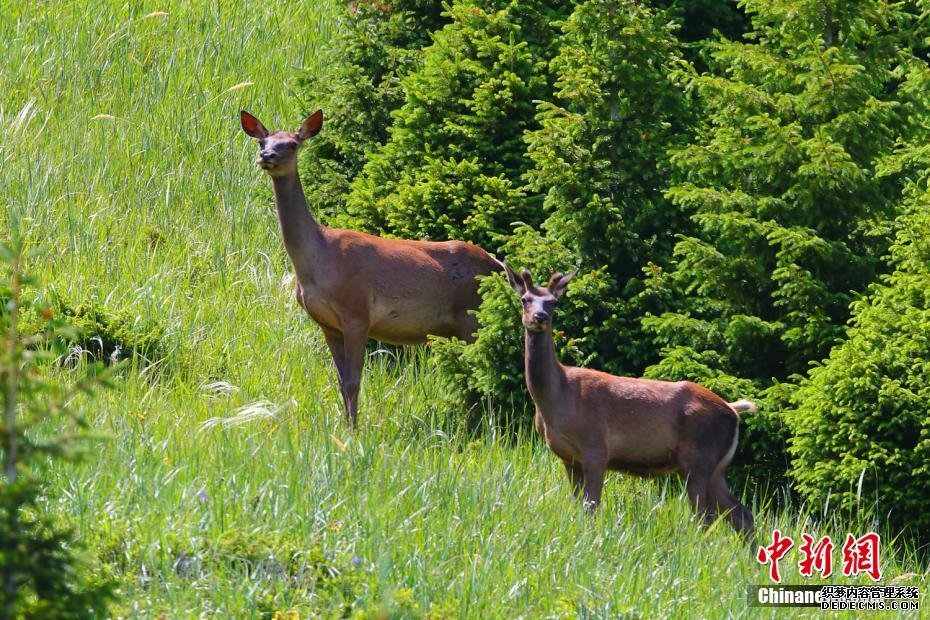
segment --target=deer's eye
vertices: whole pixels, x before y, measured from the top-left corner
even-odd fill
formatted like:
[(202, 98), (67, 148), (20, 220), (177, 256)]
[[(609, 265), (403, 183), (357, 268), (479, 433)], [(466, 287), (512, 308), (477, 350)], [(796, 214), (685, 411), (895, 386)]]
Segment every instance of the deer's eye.
[(529, 302), (529, 300), (525, 299), (521, 299), (521, 302), (523, 306), (527, 306)]

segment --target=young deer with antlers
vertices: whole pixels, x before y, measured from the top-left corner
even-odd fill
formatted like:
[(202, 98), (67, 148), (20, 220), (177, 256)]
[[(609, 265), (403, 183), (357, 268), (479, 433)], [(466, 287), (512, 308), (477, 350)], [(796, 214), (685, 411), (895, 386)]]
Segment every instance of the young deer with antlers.
[(748, 534), (753, 530), (753, 514), (731, 494), (724, 475), (737, 447), (739, 413), (756, 410), (754, 404), (744, 399), (730, 404), (703, 387), (687, 381), (671, 382), (621, 377), (589, 369), (562, 366), (556, 358), (552, 334), (552, 312), (574, 274), (555, 273), (545, 287), (534, 286), (529, 270), (517, 274), (505, 263), (507, 278), (522, 300), (525, 335), (525, 379), (536, 407), (535, 427), (550, 449), (562, 460), (576, 496), (582, 493), (585, 504), (592, 511), (600, 502), (604, 476), (608, 469), (646, 476), (677, 470), (686, 480), (687, 493), (694, 509), (709, 524), (722, 512), (737, 531)]
[(500, 263), (479, 247), (461, 241), (432, 242), (386, 239), (352, 230), (331, 229), (316, 222), (309, 210), (298, 174), (297, 153), (304, 142), (321, 131), (323, 120), (322, 110), (310, 115), (296, 132), (269, 132), (258, 119), (243, 110), (240, 115), (243, 132), (259, 141), (258, 164), (272, 179), (281, 234), (296, 275), (296, 298), (322, 330), (336, 366), (347, 420), (351, 427), (357, 426), (357, 402), (367, 338), (400, 345), (422, 343), (429, 334), (472, 341), (478, 324), (470, 312), (480, 304), (476, 276), (502, 270)]

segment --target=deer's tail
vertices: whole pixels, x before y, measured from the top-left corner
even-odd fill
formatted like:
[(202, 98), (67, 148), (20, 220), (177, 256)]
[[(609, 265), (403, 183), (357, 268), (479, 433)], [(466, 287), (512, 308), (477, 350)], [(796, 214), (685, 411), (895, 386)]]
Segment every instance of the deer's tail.
[(756, 405), (753, 401), (746, 399), (741, 399), (734, 402), (727, 403), (733, 411), (739, 414), (749, 412), (755, 412), (758, 410)]

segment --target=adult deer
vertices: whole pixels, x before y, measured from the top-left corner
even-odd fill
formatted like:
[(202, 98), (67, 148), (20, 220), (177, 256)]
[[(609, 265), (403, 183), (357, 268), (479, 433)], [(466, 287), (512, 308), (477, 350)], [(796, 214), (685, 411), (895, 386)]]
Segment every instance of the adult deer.
[(504, 263), (508, 281), (521, 298), (525, 333), (525, 381), (536, 406), (535, 427), (548, 446), (563, 462), (575, 495), (583, 494), (584, 503), (591, 511), (598, 506), (607, 469), (648, 476), (676, 470), (686, 479), (687, 494), (695, 511), (709, 524), (722, 512), (737, 531), (748, 534), (754, 529), (752, 513), (730, 493), (724, 474), (735, 452), (738, 435), (739, 412), (756, 410), (753, 403), (746, 400), (728, 403), (710, 391), (689, 381), (669, 382), (615, 376), (590, 369), (562, 366), (556, 357), (552, 334), (552, 312), (574, 274), (554, 273), (546, 286), (534, 286), (530, 272), (524, 269), (519, 275)]
[(471, 342), (478, 323), (469, 312), (480, 304), (476, 277), (502, 270), (499, 262), (477, 246), (460, 241), (432, 242), (386, 239), (352, 230), (328, 228), (315, 220), (309, 210), (298, 174), (297, 153), (301, 146), (321, 130), (324, 116), (320, 110), (306, 118), (297, 132), (269, 132), (256, 117), (242, 110), (240, 116), (243, 132), (259, 141), (258, 165), (272, 180), (281, 235), (295, 272), (297, 300), (322, 330), (337, 370), (347, 421), (352, 428), (357, 424), (358, 396), (367, 338), (400, 345), (423, 343), (428, 335), (455, 337)]

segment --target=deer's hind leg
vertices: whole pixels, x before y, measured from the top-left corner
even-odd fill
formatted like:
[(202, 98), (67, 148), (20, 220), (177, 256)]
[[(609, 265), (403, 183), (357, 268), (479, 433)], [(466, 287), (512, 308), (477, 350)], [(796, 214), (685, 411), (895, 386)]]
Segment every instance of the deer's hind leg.
[(751, 511), (736, 499), (729, 489), (725, 476), (726, 470), (736, 452), (739, 434), (738, 421), (733, 427), (729, 445), (726, 452), (717, 464), (708, 483), (708, 495), (710, 500), (714, 502), (719, 513), (725, 516), (732, 527), (738, 532), (749, 537), (754, 531), (754, 520)]
[(468, 344), (474, 343), (479, 326), (477, 318), (469, 309), (465, 309), (456, 313), (454, 329), (454, 335)]
[(713, 471), (713, 464), (706, 460), (706, 456), (701, 454), (699, 450), (690, 448), (680, 450), (679, 461), (680, 474), (686, 479), (686, 491), (694, 512), (701, 517), (705, 524), (711, 524), (716, 517), (716, 511), (710, 496), (708, 486)]
[(715, 501), (720, 513), (725, 515), (726, 519), (734, 529), (741, 534), (749, 536), (754, 532), (754, 519), (751, 511), (736, 499), (729, 489), (722, 470), (717, 470), (712, 476), (708, 485), (710, 497)]

